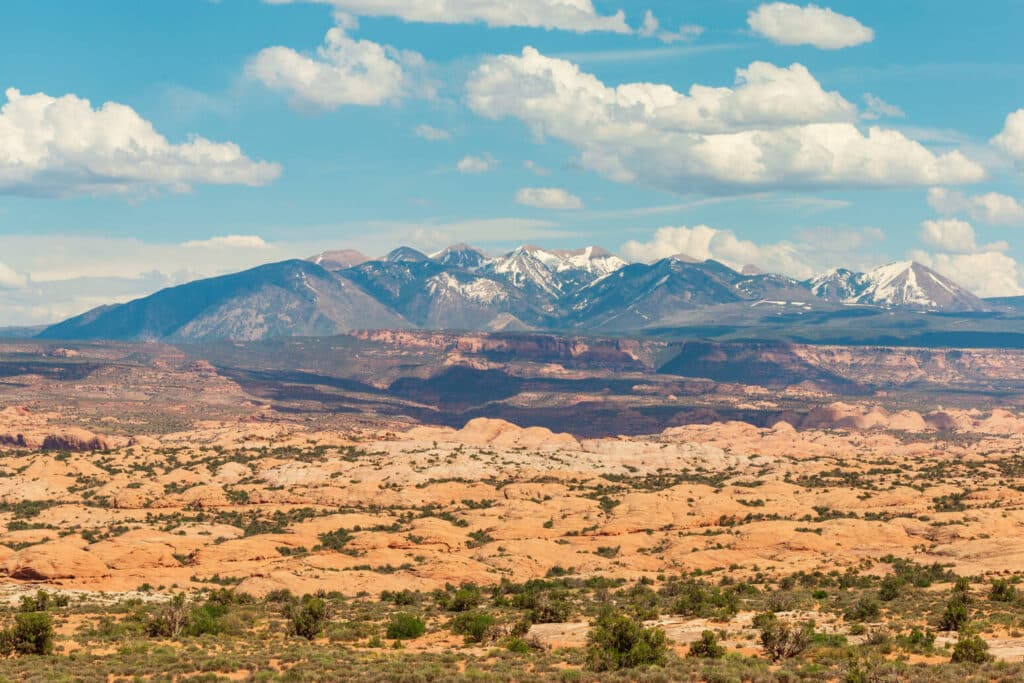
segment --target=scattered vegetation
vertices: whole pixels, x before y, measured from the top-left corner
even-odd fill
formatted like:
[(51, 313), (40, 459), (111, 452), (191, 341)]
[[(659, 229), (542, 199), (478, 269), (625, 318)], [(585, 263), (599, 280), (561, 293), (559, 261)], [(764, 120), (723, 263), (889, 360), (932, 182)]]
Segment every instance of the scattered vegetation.
[(594, 622), (588, 635), (587, 660), (588, 668), (594, 671), (613, 671), (653, 665), (664, 665), (668, 655), (667, 639), (664, 631), (654, 628), (646, 628), (626, 614), (608, 609), (603, 612)]
[(289, 634), (312, 640), (321, 634), (328, 620), (328, 613), (327, 604), (323, 598), (305, 594), (301, 599), (290, 601), (287, 606), (288, 628)]
[(953, 650), (951, 661), (955, 663), (967, 663), (982, 664), (989, 661), (991, 657), (988, 651), (990, 647), (983, 639), (976, 635), (962, 635), (958, 640)]
[(426, 630), (426, 625), (424, 621), (415, 615), (407, 613), (393, 614), (387, 627), (386, 632), (387, 638), (394, 640), (406, 640), (418, 638), (424, 634)]
[(759, 631), (761, 644), (766, 654), (775, 662), (794, 657), (804, 652), (810, 644), (814, 633), (812, 625), (806, 623), (800, 624), (789, 623), (781, 620), (772, 612), (765, 612), (754, 618), (754, 626)]
[(696, 657), (710, 659), (719, 659), (724, 657), (726, 651), (724, 647), (719, 644), (717, 635), (712, 631), (706, 630), (702, 632), (700, 639), (691, 645), (687, 655), (689, 657)]

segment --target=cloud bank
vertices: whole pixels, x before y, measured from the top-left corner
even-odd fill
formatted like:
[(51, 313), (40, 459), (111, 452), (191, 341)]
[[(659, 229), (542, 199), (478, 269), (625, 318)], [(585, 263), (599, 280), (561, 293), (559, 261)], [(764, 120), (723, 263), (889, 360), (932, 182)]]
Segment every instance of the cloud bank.
[(582, 166), (619, 182), (635, 182), (678, 192), (726, 193), (754, 189), (805, 189), (835, 187), (895, 187), (978, 182), (986, 177), (985, 169), (958, 151), (938, 154), (899, 132), (878, 127), (862, 132), (855, 124), (857, 109), (836, 92), (827, 92), (800, 63), (785, 68), (758, 61), (739, 71), (733, 88), (696, 85), (683, 94), (668, 86), (648, 83), (627, 83), (611, 88), (567, 60), (548, 58), (530, 46), (520, 54), (487, 58), (467, 81), (467, 102), (474, 112), (491, 119), (515, 118), (526, 124), (538, 138), (550, 136), (575, 146)]
[(517, 192), (516, 199), (517, 204), (538, 208), (561, 210), (576, 210), (584, 208), (584, 203), (580, 198), (560, 188), (522, 188)]
[(372, 17), (395, 17), (408, 22), (448, 24), (482, 23), (490, 27), (528, 27), (565, 30), (579, 33), (604, 32), (626, 34), (634, 32), (626, 23), (624, 14), (621, 10), (609, 15), (599, 14), (590, 0), (285, 0), (264, 0), (270, 4), (280, 5), (301, 2), (316, 2), (334, 7), (336, 11), (353, 15)]
[(29, 196), (60, 197), (83, 195), (122, 194), (144, 195), (159, 190), (186, 192), (195, 184), (261, 186), (279, 177), (280, 167), (276, 164), (250, 160), (235, 143), (216, 143), (195, 135), (182, 144), (172, 144), (132, 108), (123, 104), (108, 102), (94, 109), (89, 101), (72, 94), (54, 97), (41, 93), (26, 95), (11, 87), (5, 92), (7, 102), (0, 110), (0, 193)]
[(966, 215), (974, 220), (994, 225), (1009, 226), (1024, 226), (1024, 203), (1009, 196), (993, 192), (977, 195), (968, 195), (962, 192), (949, 190), (945, 188), (930, 188), (927, 195), (927, 200), (930, 207), (944, 215)]
[(343, 27), (337, 26), (328, 31), (323, 45), (319, 47), (314, 55), (305, 55), (287, 47), (276, 46), (263, 49), (246, 64), (246, 74), (270, 89), (285, 94), (294, 107), (332, 109), (347, 105), (372, 107), (399, 100), (416, 92), (421, 87), (415, 75), (423, 70), (425, 62), (419, 53), (399, 50), (370, 41), (351, 38)]
[(826, 51), (852, 47), (870, 42), (874, 39), (874, 31), (853, 18), (813, 4), (804, 7), (784, 2), (764, 3), (748, 14), (748, 24), (753, 31), (777, 44), (786, 45), (810, 45)]
[(463, 174), (480, 174), (488, 172), (494, 169), (498, 162), (492, 156), (480, 156), (468, 155), (460, 160), (456, 165), (456, 169)]
[(1006, 117), (1003, 131), (991, 140), (992, 144), (1013, 159), (1019, 165), (1024, 169), (1024, 109), (1019, 109)]
[(692, 226), (668, 226), (657, 229), (648, 242), (628, 241), (620, 247), (623, 256), (633, 261), (647, 262), (678, 255), (683, 255), (700, 261), (712, 259), (738, 270), (747, 265), (754, 265), (766, 271), (785, 274), (798, 279), (807, 279), (837, 265), (856, 267), (862, 264), (853, 262), (853, 252), (885, 239), (878, 229), (842, 230), (821, 229), (799, 235), (797, 240), (762, 244), (739, 238), (734, 232), (705, 225)]

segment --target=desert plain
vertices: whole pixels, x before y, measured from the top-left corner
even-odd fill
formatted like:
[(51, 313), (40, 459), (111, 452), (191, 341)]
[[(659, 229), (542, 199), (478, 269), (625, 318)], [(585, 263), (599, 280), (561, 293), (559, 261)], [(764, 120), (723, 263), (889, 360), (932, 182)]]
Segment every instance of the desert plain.
[[(0, 676), (10, 680), (945, 680), (1019, 680), (1024, 674), (1024, 606), (1016, 589), (1024, 562), (1024, 416), (1011, 391), (987, 390), (938, 406), (936, 391), (907, 378), (901, 391), (840, 390), (844, 382), (788, 382), (775, 386), (646, 372), (642, 353), (629, 352), (629, 368), (588, 360), (591, 371), (559, 354), (513, 365), (474, 355), (480, 345), (461, 341), (424, 360), (425, 340), (404, 341), (404, 369), (373, 365), (373, 348), (349, 349), (369, 360), (345, 378), (311, 369), (300, 377), (275, 375), (264, 357), (258, 367), (227, 364), (225, 349), (179, 349), (157, 345), (84, 345), (74, 348), (27, 341), (4, 346), (0, 390), (0, 590), (8, 623), (25, 614), (47, 614), (53, 629), (50, 655), (15, 654), (0, 661)], [(613, 666), (600, 653), (594, 630), (608, 614), (664, 639), (653, 666)], [(476, 372), (474, 382), (439, 383), (440, 400), (396, 389), (461, 370)], [(803, 640), (789, 651), (764, 640), (766, 613)], [(496, 412), (493, 395), (525, 422), (470, 414), (478, 403)], [(987, 649), (972, 661), (957, 656), (959, 642), (979, 638)], [(424, 412), (443, 403), (450, 408), (432, 425)], [(635, 426), (654, 414), (664, 423), (646, 433)], [(544, 383), (569, 381), (570, 400)], [(599, 422), (609, 412), (637, 419)], [(560, 405), (577, 416), (551, 417)], [(710, 655), (693, 643), (711, 638)]]

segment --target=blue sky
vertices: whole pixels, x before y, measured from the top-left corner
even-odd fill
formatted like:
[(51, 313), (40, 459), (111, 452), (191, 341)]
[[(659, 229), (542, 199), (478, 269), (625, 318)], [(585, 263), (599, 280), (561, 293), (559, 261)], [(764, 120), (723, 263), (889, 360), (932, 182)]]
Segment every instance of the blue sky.
[(865, 269), (894, 259), (917, 258), (984, 295), (1024, 294), (1024, 120), (1024, 54), (1018, 45), (1024, 5), (1020, 0), (991, 0), (976, 12), (946, 0), (833, 1), (816, 6), (731, 0), (519, 0), (272, 0), (109, 0), (101, 4), (50, 0), (8, 0), (0, 15), (0, 324), (42, 323), (181, 281), (331, 248), (356, 248), (374, 256), (404, 242), (427, 250), (462, 240), (496, 252), (528, 241), (556, 248), (597, 244), (642, 261), (681, 252), (805, 276), (839, 264)]

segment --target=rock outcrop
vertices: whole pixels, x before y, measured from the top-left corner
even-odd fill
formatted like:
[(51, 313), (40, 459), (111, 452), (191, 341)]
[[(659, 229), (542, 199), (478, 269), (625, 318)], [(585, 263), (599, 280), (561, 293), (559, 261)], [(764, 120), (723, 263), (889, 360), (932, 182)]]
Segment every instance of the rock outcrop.
[(15, 553), (6, 559), (0, 566), (0, 572), (13, 579), (32, 581), (51, 581), (63, 579), (92, 579), (110, 576), (110, 568), (94, 554), (67, 542), (51, 542), (29, 547)]

